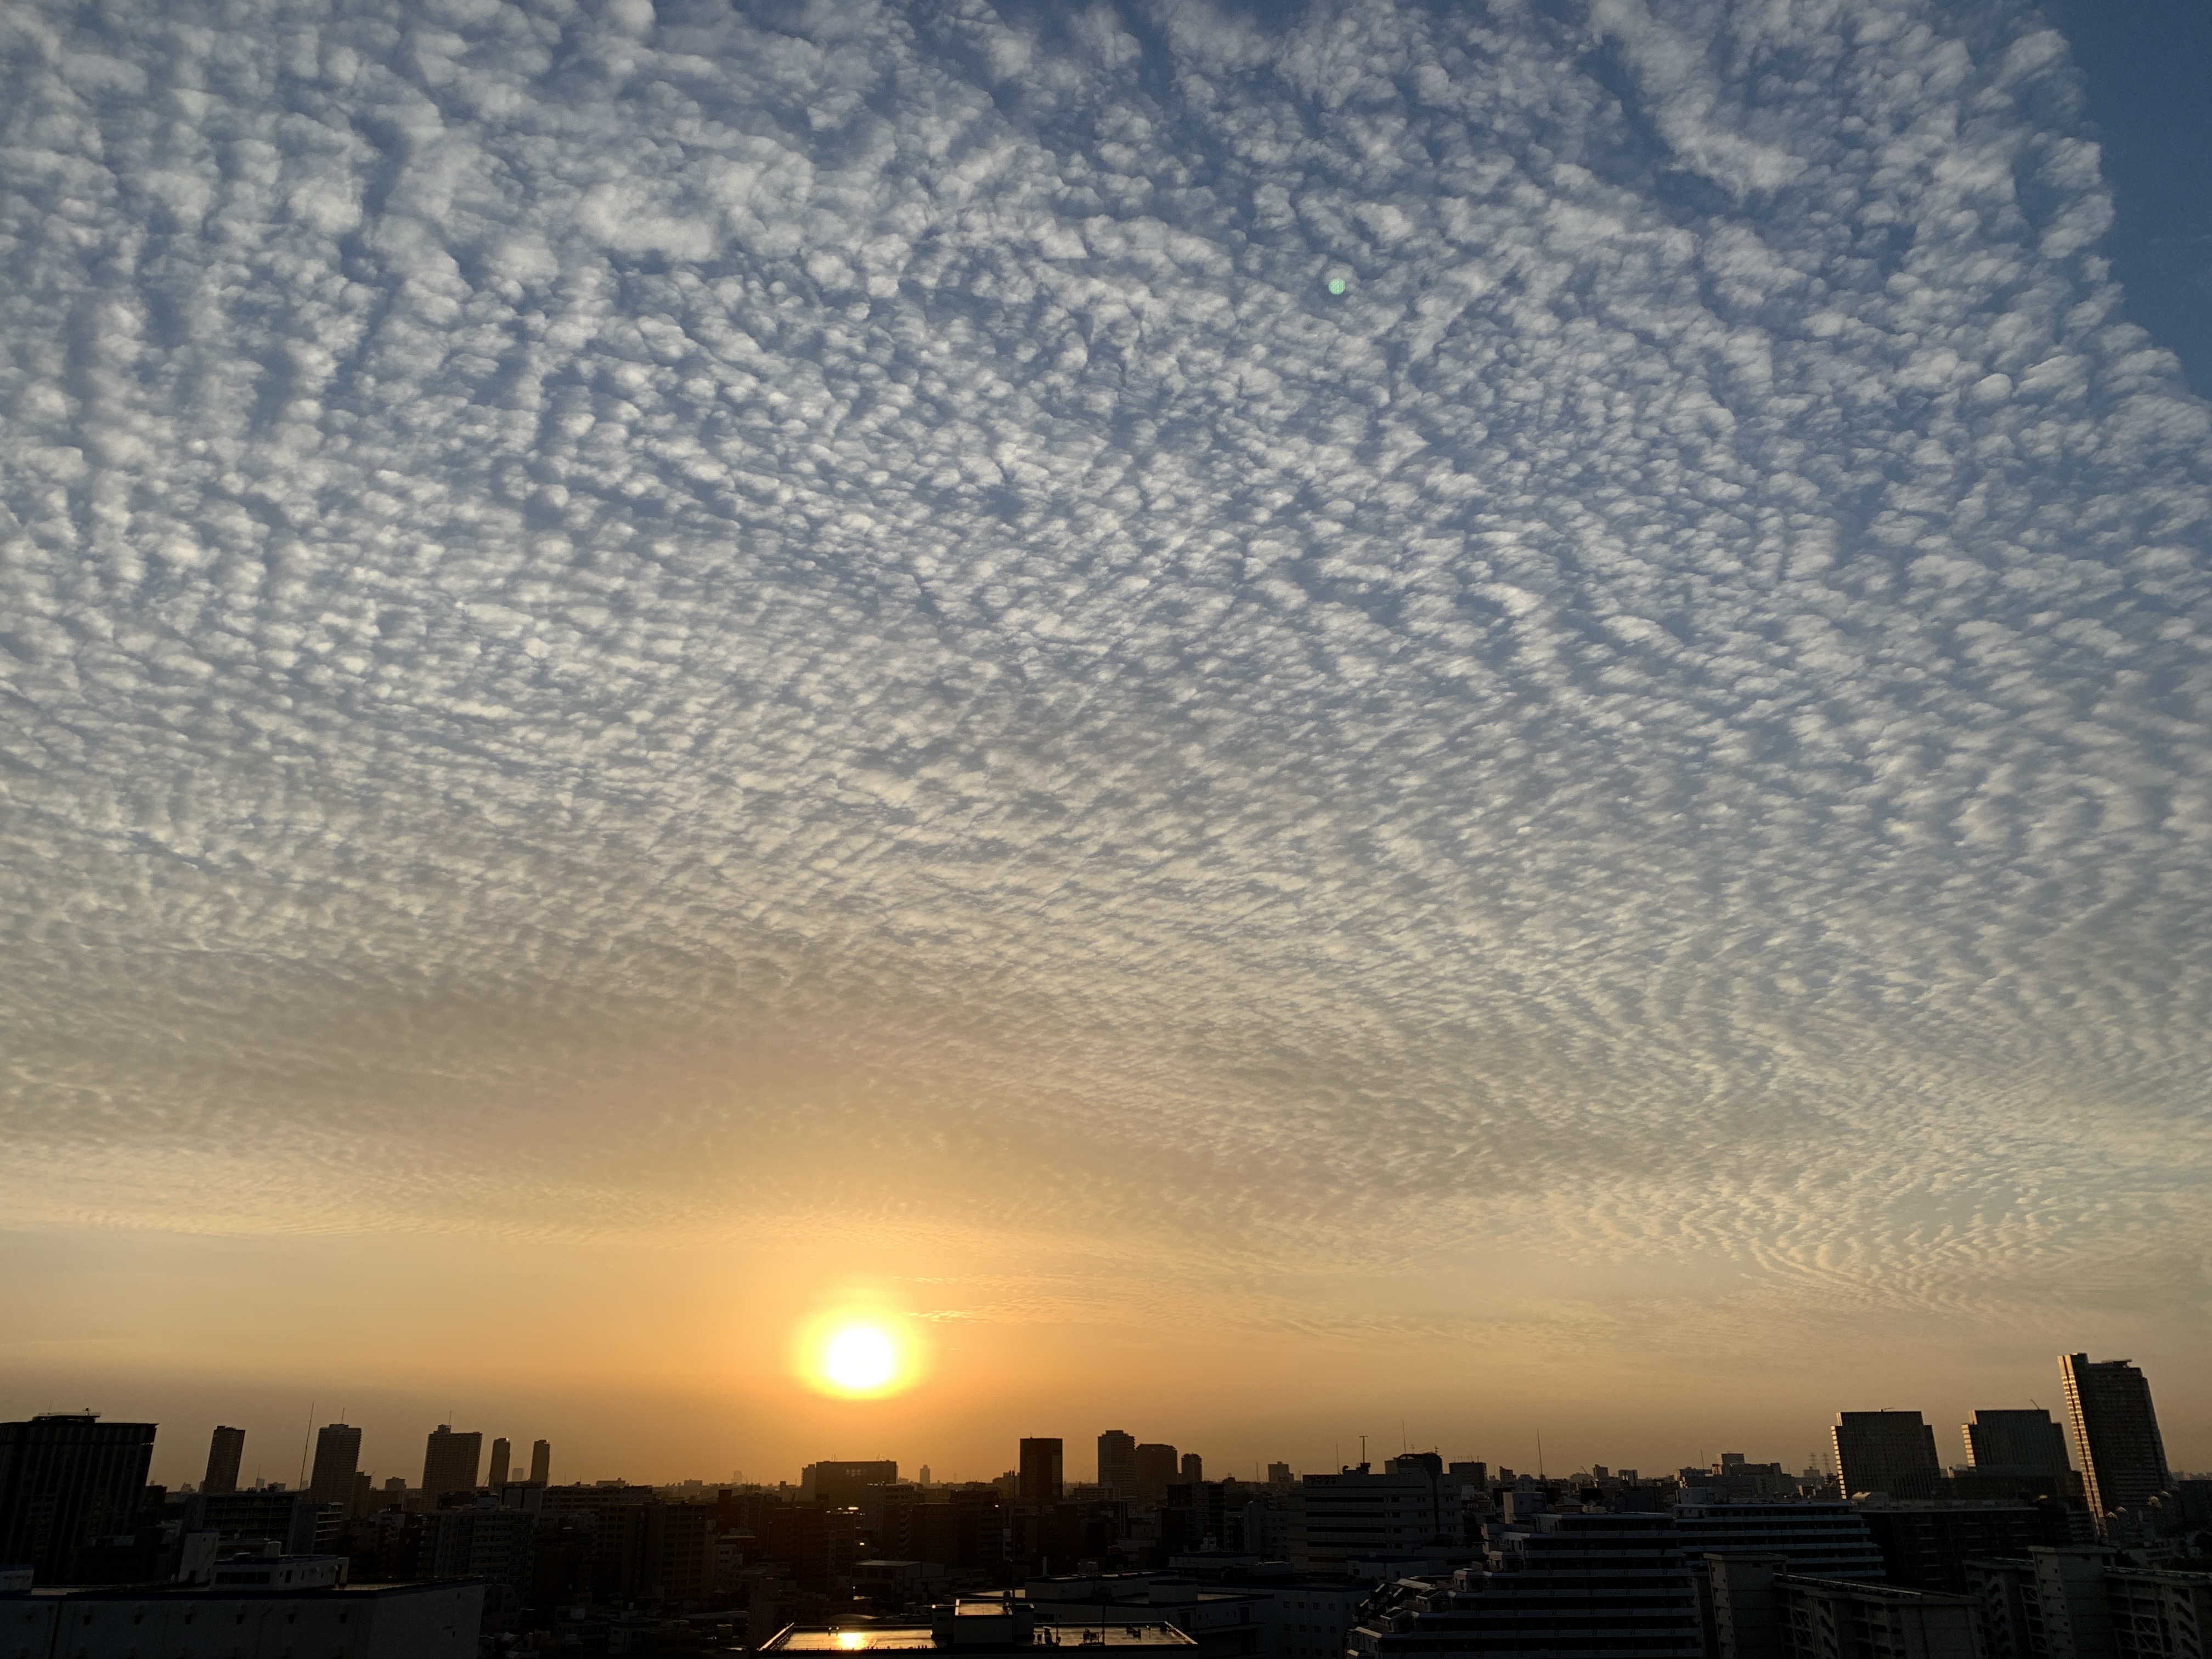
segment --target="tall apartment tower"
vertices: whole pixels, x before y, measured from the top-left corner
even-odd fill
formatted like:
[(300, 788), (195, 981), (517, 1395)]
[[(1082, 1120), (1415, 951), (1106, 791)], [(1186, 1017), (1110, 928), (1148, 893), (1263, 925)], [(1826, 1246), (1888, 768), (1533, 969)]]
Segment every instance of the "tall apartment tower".
[(1136, 1490), (1136, 1443), (1130, 1434), (1117, 1429), (1105, 1431), (1097, 1437), (1097, 1483), (1110, 1489), (1114, 1496), (1126, 1499), (1134, 1497)]
[(1942, 1472), (1933, 1431), (1917, 1411), (1842, 1412), (1832, 1432), (1844, 1494), (1880, 1492), (1899, 1499), (1930, 1499), (1937, 1497)]
[(427, 1437), (426, 1457), (422, 1490), (426, 1505), (434, 1506), (438, 1498), (447, 1493), (476, 1490), (481, 1461), (483, 1435), (479, 1432), (456, 1433), (449, 1425), (441, 1425)]
[(1194, 1452), (1182, 1455), (1180, 1461), (1180, 1479), (1184, 1483), (1196, 1485), (1203, 1481), (1203, 1463), (1201, 1455)]
[(2092, 1513), (2101, 1516), (2124, 1508), (2135, 1508), (2172, 1484), (2147, 1381), (2142, 1371), (2125, 1360), (2092, 1362), (2085, 1353), (2073, 1353), (2058, 1358), (2077, 1452)]
[(508, 1482), (511, 1460), (511, 1443), (507, 1437), (495, 1437), (492, 1443), (488, 1484), (494, 1490), (503, 1486)]
[(204, 1493), (226, 1495), (236, 1492), (246, 1433), (240, 1428), (219, 1425), (213, 1430), (205, 1476), (201, 1489)]
[(354, 1504), (362, 1431), (358, 1427), (343, 1424), (331, 1424), (319, 1431), (308, 1493), (317, 1504), (340, 1504), (349, 1514)]
[(32, 1566), (34, 1584), (69, 1583), (79, 1550), (94, 1540), (131, 1530), (143, 1502), (156, 1425), (140, 1423), (100, 1423), (94, 1413), (40, 1414), (26, 1422), (0, 1423), (0, 1560)]
[(1174, 1445), (1159, 1443), (1140, 1443), (1134, 1448), (1133, 1462), (1134, 1496), (1140, 1502), (1158, 1504), (1164, 1502), (1167, 1486), (1178, 1479), (1177, 1452)]
[(550, 1445), (548, 1440), (539, 1439), (533, 1443), (532, 1453), (530, 1480), (542, 1485), (550, 1484)]
[(1969, 1465), (1977, 1468), (2055, 1474), (2069, 1470), (2064, 1432), (2045, 1410), (1976, 1410), (1973, 1422), (1961, 1426)]
[(1024, 1437), (1019, 1441), (1017, 1501), (1024, 1505), (1046, 1505), (1059, 1503), (1063, 1494), (1063, 1441), (1058, 1437)]

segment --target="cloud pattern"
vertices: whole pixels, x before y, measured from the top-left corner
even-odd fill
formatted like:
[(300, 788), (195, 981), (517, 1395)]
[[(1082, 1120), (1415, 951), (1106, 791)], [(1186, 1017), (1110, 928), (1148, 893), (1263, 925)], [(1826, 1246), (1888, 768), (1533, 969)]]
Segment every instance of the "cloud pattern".
[(1190, 1283), (1242, 1303), (1271, 1266), (1351, 1275), (1508, 1243), (1603, 1279), (1606, 1262), (1704, 1260), (1804, 1305), (1993, 1314), (2205, 1298), (2212, 792), (2207, 769), (2209, 425), (2169, 356), (2125, 322), (2097, 245), (2112, 216), (2064, 42), (2026, 8), (1880, 0), (1059, 8), (464, 1), (142, 5), (9, 9), (0, 134), (0, 668), (8, 1206), (28, 1223), (710, 1231), (735, 1212), (805, 1226), (824, 1155), (880, 1236), (1051, 1228), (1088, 1243), (1068, 1307)]

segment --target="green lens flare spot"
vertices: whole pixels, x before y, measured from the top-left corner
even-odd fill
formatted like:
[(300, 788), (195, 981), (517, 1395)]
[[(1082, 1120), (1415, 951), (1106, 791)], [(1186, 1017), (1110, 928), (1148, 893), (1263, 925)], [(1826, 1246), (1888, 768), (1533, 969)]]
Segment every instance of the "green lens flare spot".
[(1333, 295), (1340, 296), (1346, 293), (1348, 285), (1345, 278), (1340, 277), (1333, 277), (1328, 280), (1327, 286), (1328, 293)]

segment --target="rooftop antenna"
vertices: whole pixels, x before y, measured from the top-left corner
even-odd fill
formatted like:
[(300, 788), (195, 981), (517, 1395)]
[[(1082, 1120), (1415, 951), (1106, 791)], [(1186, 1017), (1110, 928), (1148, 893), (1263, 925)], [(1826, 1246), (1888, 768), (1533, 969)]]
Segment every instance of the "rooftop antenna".
[(1360, 1462), (1363, 1468), (1368, 1463), (1367, 1445), (1368, 1435), (1363, 1434), (1359, 1436), (1360, 1444)]
[(1536, 1442), (1539, 1456), (1539, 1481), (1545, 1480), (1545, 1465), (1540, 1427), (1536, 1431)]
[(299, 1486), (303, 1489), (307, 1483), (308, 1446), (312, 1436), (314, 1413), (314, 1402), (311, 1399), (306, 1425), (303, 1431), (302, 1451), (300, 1463)]

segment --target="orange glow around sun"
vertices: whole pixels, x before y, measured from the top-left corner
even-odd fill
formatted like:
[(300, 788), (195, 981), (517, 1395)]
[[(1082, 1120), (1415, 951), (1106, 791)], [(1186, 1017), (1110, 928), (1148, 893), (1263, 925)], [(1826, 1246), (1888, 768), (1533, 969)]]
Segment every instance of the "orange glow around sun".
[(924, 1370), (922, 1345), (910, 1322), (902, 1315), (878, 1308), (845, 1307), (819, 1316), (804, 1326), (793, 1346), (793, 1370), (799, 1381), (817, 1392), (838, 1398), (860, 1400), (884, 1398), (904, 1392), (921, 1381)]

